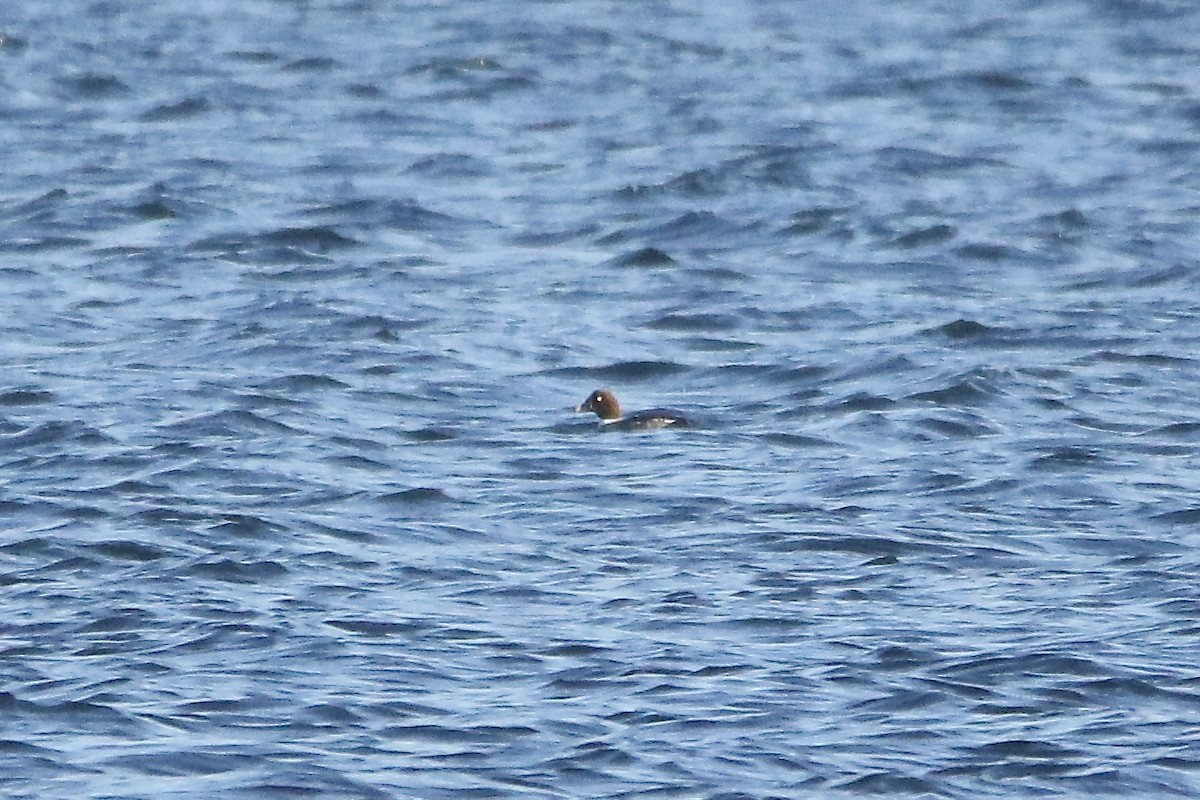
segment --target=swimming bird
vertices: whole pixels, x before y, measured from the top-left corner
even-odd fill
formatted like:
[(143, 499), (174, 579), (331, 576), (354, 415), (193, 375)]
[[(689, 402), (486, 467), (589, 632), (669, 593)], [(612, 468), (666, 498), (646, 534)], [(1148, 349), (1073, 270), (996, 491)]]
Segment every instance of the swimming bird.
[(667, 427), (686, 427), (691, 424), (681, 413), (668, 409), (650, 409), (636, 412), (623, 416), (617, 398), (609, 389), (597, 389), (591, 393), (585, 401), (573, 409), (577, 412), (593, 412), (600, 418), (602, 430), (617, 430), (651, 429)]

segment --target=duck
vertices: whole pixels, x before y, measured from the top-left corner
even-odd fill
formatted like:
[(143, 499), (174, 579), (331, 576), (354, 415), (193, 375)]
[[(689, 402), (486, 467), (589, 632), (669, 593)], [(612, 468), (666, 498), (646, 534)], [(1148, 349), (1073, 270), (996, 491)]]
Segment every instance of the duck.
[(611, 390), (602, 388), (592, 392), (585, 401), (574, 408), (575, 413), (592, 412), (600, 418), (601, 430), (644, 430), (671, 427), (688, 427), (691, 423), (679, 412), (669, 409), (650, 409), (622, 415), (618, 400)]

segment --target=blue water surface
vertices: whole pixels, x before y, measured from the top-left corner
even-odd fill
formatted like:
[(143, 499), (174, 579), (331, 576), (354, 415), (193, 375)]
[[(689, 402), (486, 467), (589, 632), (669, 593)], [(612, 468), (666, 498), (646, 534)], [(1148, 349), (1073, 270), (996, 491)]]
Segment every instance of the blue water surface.
[[(1200, 7), (1188, 2), (737, 2), (267, 0), (8, 2), (0, 10), (0, 795), (13, 798), (663, 798), (1200, 796), (1200, 298)], [(629, 408), (676, 406), (699, 424), (689, 429), (617, 434), (568, 409), (605, 385)]]

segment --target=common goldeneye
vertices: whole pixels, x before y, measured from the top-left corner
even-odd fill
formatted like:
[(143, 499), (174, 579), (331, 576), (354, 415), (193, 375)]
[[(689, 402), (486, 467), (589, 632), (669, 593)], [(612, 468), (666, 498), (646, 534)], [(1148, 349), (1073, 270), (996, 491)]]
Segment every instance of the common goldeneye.
[(667, 409), (651, 409), (637, 412), (622, 416), (619, 404), (614, 394), (606, 389), (597, 389), (591, 393), (583, 403), (575, 407), (575, 412), (594, 412), (600, 419), (602, 429), (630, 430), (639, 429), (651, 429), (667, 427), (687, 427), (691, 423), (679, 412)]

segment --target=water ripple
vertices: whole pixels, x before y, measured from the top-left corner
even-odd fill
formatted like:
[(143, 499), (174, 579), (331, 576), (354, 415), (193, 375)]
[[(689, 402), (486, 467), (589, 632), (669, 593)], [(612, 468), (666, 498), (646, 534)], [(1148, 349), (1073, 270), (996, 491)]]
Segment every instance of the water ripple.
[[(0, 36), (5, 75), (0, 278), (0, 505), (7, 535), (0, 541), (1, 760), (5, 796), (652, 797), (775, 798), (871, 793), (954, 797), (1197, 796), (1197, 613), (1196, 348), (1197, 11), (1190, 4), (1047, 2), (1004, 17), (968, 4), (719, 4), (638, 12), (617, 4), (252, 4), (217, 1), (190, 7), (9, 3)], [(678, 406), (702, 423), (684, 432), (608, 436), (568, 408), (603, 384), (633, 407)]]

